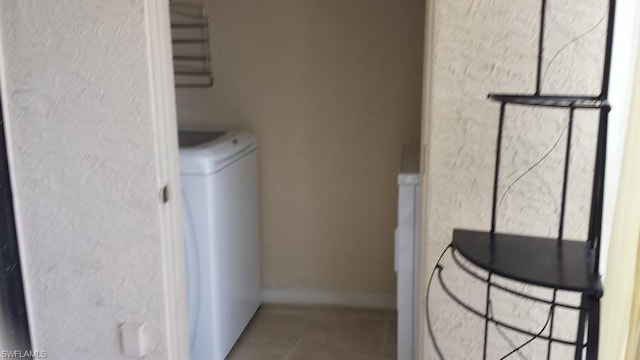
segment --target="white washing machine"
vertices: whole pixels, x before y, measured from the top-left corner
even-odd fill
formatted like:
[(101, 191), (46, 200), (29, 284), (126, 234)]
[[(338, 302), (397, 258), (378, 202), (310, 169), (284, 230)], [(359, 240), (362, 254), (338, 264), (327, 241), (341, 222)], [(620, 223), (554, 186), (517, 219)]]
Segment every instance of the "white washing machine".
[(189, 131), (179, 131), (181, 177), (183, 201), (187, 276), (191, 360), (223, 360), (229, 352), (261, 303), (259, 238), (256, 144), (255, 137), (248, 132), (236, 131)]

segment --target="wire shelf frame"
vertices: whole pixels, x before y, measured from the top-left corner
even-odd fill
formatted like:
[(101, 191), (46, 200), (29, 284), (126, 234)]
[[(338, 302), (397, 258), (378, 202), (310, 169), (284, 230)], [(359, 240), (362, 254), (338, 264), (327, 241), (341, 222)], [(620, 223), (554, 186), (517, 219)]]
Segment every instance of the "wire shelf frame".
[(214, 82), (211, 64), (209, 28), (209, 17), (205, 7), (199, 4), (177, 1), (170, 1), (170, 10), (175, 84), (176, 88), (207, 88), (212, 86)]

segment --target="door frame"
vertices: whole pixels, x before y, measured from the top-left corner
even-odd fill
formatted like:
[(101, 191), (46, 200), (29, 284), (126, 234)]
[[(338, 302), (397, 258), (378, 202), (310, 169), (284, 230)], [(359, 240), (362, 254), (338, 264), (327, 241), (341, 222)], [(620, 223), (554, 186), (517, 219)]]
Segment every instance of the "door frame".
[(173, 57), (169, 11), (169, 0), (145, 0), (145, 13), (149, 46), (147, 52), (150, 71), (150, 91), (156, 139), (157, 169), (158, 189), (163, 189), (159, 195), (166, 199), (161, 211), (162, 256), (166, 311), (165, 317), (168, 341), (167, 346), (168, 359), (177, 360), (189, 358), (189, 344), (185, 260), (182, 225), (182, 213), (178, 153), (176, 97), (173, 69)]
[[(425, 30), (423, 52), (423, 76), (422, 97), (420, 173), (420, 197), (419, 212), (420, 216), (419, 220), (420, 224), (418, 255), (418, 262), (417, 271), (421, 279), (428, 279), (427, 258), (428, 245), (427, 236), (428, 219), (430, 215), (428, 198), (429, 190), (429, 175), (427, 171), (429, 162), (429, 142), (431, 130), (432, 87), (434, 37), (434, 32), (436, 16), (436, 0), (425, 0)], [(426, 315), (426, 301), (427, 281), (418, 281), (419, 287), (415, 295), (418, 306), (418, 313), (416, 340), (416, 359), (425, 359), (425, 349), (427, 332)]]

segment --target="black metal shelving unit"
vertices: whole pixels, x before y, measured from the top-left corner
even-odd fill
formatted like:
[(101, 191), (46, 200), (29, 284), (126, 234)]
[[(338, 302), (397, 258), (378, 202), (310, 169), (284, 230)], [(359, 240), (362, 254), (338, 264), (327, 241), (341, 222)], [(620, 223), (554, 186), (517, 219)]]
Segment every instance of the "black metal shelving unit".
[[(600, 299), (603, 294), (599, 271), (600, 246), (608, 116), (610, 109), (607, 99), (608, 95), (615, 7), (615, 0), (609, 1), (601, 93), (597, 95), (559, 95), (542, 93), (542, 71), (547, 0), (541, 0), (540, 25), (538, 48), (536, 89), (533, 94), (488, 94), (490, 100), (500, 103), (500, 110), (495, 161), (491, 223), (490, 231), (476, 231), (454, 228), (451, 244), (438, 260), (429, 282), (429, 290), (436, 275), (444, 292), (464, 309), (484, 319), (483, 359), (487, 359), (487, 351), (489, 324), (531, 337), (531, 339), (502, 358), (508, 357), (536, 338), (548, 341), (546, 359), (551, 358), (551, 344), (558, 343), (575, 347), (575, 359), (597, 360)], [(559, 225), (556, 237), (550, 238), (496, 232), (496, 225), (503, 131), (506, 118), (506, 107), (519, 106), (567, 109), (567, 137), (564, 161)], [(564, 228), (572, 134), (575, 110), (589, 110), (599, 112), (599, 117), (588, 236), (582, 241), (565, 239)], [(549, 308), (547, 323), (541, 332), (533, 332), (516, 325), (496, 319), (491, 313), (492, 289), (496, 289), (545, 305)], [(442, 258), (449, 250), (456, 266), (486, 286), (485, 308), (481, 310), (475, 308), (452, 291), (442, 276), (443, 269)], [(573, 341), (554, 336), (553, 330), (555, 310), (560, 308), (578, 312), (577, 336)], [(495, 275), (520, 282), (550, 289), (553, 293), (551, 300), (518, 291), (495, 282)], [(557, 292), (562, 290), (581, 294), (580, 306), (557, 301)], [(444, 358), (432, 329), (427, 302), (427, 319), (430, 335), (439, 357)], [(487, 275), (482, 277), (472, 266), (484, 270)]]

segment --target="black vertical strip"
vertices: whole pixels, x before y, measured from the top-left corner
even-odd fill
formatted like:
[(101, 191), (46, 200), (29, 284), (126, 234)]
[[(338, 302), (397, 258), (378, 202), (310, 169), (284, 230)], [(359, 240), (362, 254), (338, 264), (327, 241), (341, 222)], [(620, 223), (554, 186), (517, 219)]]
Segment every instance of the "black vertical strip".
[(613, 39), (615, 16), (616, 4), (616, 0), (610, 0), (609, 5), (608, 21), (607, 30), (605, 49), (603, 72), (602, 90), (601, 95), (601, 99), (607, 99), (608, 97), (610, 76)]
[(600, 307), (600, 303), (599, 298), (587, 293), (588, 313), (588, 327), (587, 342), (588, 344), (587, 349), (586, 360), (598, 360), (599, 340), (599, 329)]
[[(499, 181), (499, 173), (504, 122), (506, 107), (506, 103), (502, 101), (500, 109), (499, 125), (496, 144), (496, 152), (494, 174), (494, 181), (492, 203), (491, 226), (491, 235), (492, 247), (493, 245), (494, 233), (496, 229), (497, 205), (497, 201)], [(483, 351), (483, 360), (487, 360), (487, 353), (489, 330), (489, 321), (490, 317), (489, 312), (491, 304), (491, 296), (492, 274), (490, 271), (488, 274), (486, 291), (485, 308), (485, 321), (484, 328)]]
[(494, 183), (492, 204), (491, 227), (491, 233), (493, 234), (496, 229), (497, 203), (497, 199), (499, 180), (499, 171), (501, 154), (502, 138), (503, 129), (504, 125), (505, 111), (506, 104), (502, 101), (500, 111), (499, 128), (497, 137), (496, 152), (494, 174)]
[[(31, 350), (31, 345), (23, 285), (14, 215), (13, 203), (6, 148), (6, 142), (2, 112), (0, 111), (0, 216), (0, 332), (3, 336), (2, 341), (3, 350)], [(0, 99), (0, 109), (3, 107)]]
[(546, 6), (547, 0), (542, 0), (540, 22), (540, 28), (538, 49), (537, 70), (536, 86), (536, 90), (535, 94), (538, 95), (541, 93), (542, 81), (542, 65), (544, 49), (544, 35), (546, 15)]
[(592, 199), (588, 239), (591, 249), (594, 249), (593, 273), (598, 275), (599, 271), (600, 243), (602, 222), (604, 187), (606, 155), (608, 120), (608, 113), (609, 109), (602, 109), (600, 117), (596, 150), (596, 156), (593, 185), (592, 188)]
[(554, 324), (555, 311), (557, 295), (557, 289), (553, 289), (552, 303), (550, 309), (550, 313), (549, 326), (550, 324), (549, 333), (549, 339), (547, 347), (547, 360), (551, 360), (551, 355), (553, 340), (552, 341), (553, 336)]
[(559, 245), (561, 245), (564, 234), (564, 220), (565, 216), (567, 195), (568, 179), (570, 164), (572, 133), (574, 116), (575, 108), (572, 106), (570, 109), (568, 126), (567, 139), (564, 168), (561, 207), (559, 223), (558, 235)]
[(578, 328), (576, 334), (576, 342), (577, 344), (575, 349), (574, 360), (583, 360), (584, 350), (583, 344), (585, 339), (585, 328), (587, 320), (587, 307), (589, 306), (588, 299), (587, 295), (583, 293), (581, 297), (581, 303), (580, 305), (581, 309), (579, 313)]
[(492, 316), (490, 315), (491, 301), (491, 293), (492, 277), (492, 273), (489, 271), (487, 279), (486, 297), (484, 318), (485, 318), (484, 330), (483, 347), (483, 360), (487, 359), (488, 338), (489, 334), (489, 323)]

